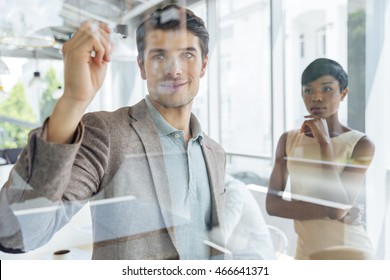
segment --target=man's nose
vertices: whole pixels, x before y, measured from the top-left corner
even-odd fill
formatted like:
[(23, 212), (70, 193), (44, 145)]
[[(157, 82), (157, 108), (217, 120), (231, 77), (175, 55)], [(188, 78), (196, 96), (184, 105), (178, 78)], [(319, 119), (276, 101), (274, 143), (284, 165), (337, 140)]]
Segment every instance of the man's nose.
[(168, 60), (166, 65), (165, 68), (166, 75), (173, 78), (177, 78), (180, 77), (183, 71), (182, 62), (181, 64), (180, 58), (173, 57)]

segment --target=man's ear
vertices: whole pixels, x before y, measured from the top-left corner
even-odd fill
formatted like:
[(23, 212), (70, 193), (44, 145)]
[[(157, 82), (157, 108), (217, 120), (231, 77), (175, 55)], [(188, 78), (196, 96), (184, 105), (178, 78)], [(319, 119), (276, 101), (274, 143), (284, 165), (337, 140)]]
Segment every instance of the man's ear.
[(206, 69), (208, 62), (208, 55), (206, 55), (204, 59), (203, 59), (201, 71), (200, 76), (201, 78), (204, 77), (205, 73), (206, 73)]
[(138, 56), (137, 59), (138, 66), (140, 70), (141, 77), (144, 81), (145, 80), (147, 79), (145, 70), (144, 65), (143, 59), (142, 61)]
[(341, 92), (342, 98), (341, 96), (341, 101), (343, 101), (345, 97), (346, 97), (349, 92), (349, 88), (347, 87)]

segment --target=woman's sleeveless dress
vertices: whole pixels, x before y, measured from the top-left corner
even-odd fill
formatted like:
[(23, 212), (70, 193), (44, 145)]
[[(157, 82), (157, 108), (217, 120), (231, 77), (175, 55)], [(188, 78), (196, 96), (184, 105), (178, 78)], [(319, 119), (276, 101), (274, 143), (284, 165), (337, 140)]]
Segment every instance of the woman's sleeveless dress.
[[(296, 254), (296, 259), (308, 259), (311, 254), (333, 246), (346, 246), (365, 251), (369, 256), (374, 256), (374, 251), (370, 241), (362, 224), (356, 225), (349, 225), (339, 221), (328, 218), (304, 220), (294, 220), (294, 227), (298, 236)], [(318, 168), (320, 161), (320, 148), (316, 139), (306, 136), (298, 130), (289, 131), (286, 144), (287, 166), (291, 182), (291, 189), (292, 197), (310, 197), (314, 199), (313, 201), (324, 199), (328, 200), (331, 196), (326, 190), (330, 182), (326, 182), (319, 176), (320, 168)], [(331, 139), (334, 149), (337, 164), (340, 174), (344, 167), (344, 165), (350, 161), (355, 145), (365, 135), (358, 131), (349, 131)]]

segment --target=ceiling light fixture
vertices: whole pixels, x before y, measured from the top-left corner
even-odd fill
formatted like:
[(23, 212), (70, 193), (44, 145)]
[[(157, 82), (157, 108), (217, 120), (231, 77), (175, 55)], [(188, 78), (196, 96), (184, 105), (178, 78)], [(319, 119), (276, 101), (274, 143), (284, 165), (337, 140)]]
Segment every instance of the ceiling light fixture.
[(33, 76), (29, 83), (29, 87), (40, 89), (42, 89), (44, 88), (46, 84), (44, 80), (41, 76), (39, 71), (38, 70), (38, 65), (37, 52), (38, 51), (34, 50), (34, 56), (36, 64), (36, 71), (34, 71)]
[(112, 54), (111, 56), (113, 61), (135, 61), (136, 54), (135, 53), (131, 48), (131, 42), (132, 44), (131, 38), (127, 36), (127, 25), (122, 24), (118, 24), (115, 28), (115, 32), (111, 33), (110, 38), (113, 45), (113, 49)]
[(128, 35), (129, 34), (128, 29), (128, 25), (124, 23), (123, 15), (123, 11), (125, 11), (124, 2), (123, 0), (121, 2), (121, 11), (122, 11), (120, 19), (121, 23), (116, 25), (113, 32), (110, 38), (113, 44), (112, 61), (121, 61), (125, 62), (130, 61), (135, 61), (136, 55), (135, 51), (131, 50), (131, 45), (132, 41)]
[(55, 99), (59, 99), (63, 94), (62, 86), (59, 85), (58, 87), (57, 85), (57, 89), (53, 92), (52, 97)]

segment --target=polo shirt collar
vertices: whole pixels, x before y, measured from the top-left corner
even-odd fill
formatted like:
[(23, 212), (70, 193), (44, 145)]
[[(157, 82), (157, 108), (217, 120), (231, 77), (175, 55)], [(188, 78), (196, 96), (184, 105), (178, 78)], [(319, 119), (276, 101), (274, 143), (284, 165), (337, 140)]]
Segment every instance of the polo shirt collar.
[[(160, 136), (167, 136), (171, 134), (175, 133), (179, 131), (168, 123), (162, 116), (154, 106), (150, 100), (150, 97), (147, 95), (145, 99), (147, 107), (157, 128), (158, 132)], [(191, 113), (190, 121), (190, 125), (192, 132), (192, 138), (196, 140), (199, 139), (199, 143), (203, 145), (203, 141), (204, 135), (199, 122), (196, 117), (192, 114)]]

